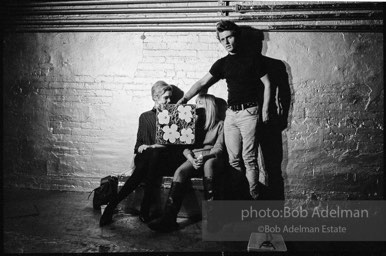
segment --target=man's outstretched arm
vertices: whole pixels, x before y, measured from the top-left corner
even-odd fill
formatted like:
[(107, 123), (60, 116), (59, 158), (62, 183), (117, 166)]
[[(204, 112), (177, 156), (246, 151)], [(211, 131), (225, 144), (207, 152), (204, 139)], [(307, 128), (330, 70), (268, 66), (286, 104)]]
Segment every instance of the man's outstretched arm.
[(205, 76), (196, 82), (188, 91), (177, 103), (178, 104), (182, 104), (186, 103), (192, 98), (196, 95), (203, 89), (207, 87), (209, 87), (218, 81), (220, 79), (218, 79), (214, 77), (208, 72)]

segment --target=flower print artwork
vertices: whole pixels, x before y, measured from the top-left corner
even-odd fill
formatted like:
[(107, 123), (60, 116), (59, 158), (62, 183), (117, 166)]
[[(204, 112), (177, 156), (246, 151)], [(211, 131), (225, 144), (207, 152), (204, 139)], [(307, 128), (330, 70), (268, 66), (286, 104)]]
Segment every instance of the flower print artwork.
[(177, 109), (179, 113), (179, 118), (185, 120), (185, 122), (190, 123), (192, 119), (193, 115), (192, 114), (192, 108), (189, 106), (185, 106), (179, 105)]
[(180, 138), (180, 134), (177, 130), (178, 126), (176, 124), (172, 124), (169, 128), (169, 126), (165, 126), (161, 129), (164, 131), (163, 138), (166, 141), (170, 141), (171, 143), (175, 143), (176, 139)]
[(187, 144), (191, 144), (194, 138), (193, 132), (191, 128), (183, 129), (185, 128), (181, 129), (181, 133), (180, 140), (186, 143)]
[(196, 106), (191, 104), (182, 104), (178, 105), (172, 104), (167, 104), (161, 109), (157, 109), (156, 128), (156, 143), (161, 144), (193, 144), (195, 141), (195, 126), (197, 118), (195, 111)]
[(161, 112), (157, 115), (159, 124), (168, 124), (170, 120), (169, 112), (166, 110), (162, 110), (162, 112)]

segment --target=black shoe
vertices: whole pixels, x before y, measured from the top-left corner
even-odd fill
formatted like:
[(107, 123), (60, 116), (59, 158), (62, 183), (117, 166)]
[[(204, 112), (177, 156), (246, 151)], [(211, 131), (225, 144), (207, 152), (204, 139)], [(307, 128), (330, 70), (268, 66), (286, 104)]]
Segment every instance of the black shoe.
[(111, 203), (109, 203), (106, 207), (100, 219), (99, 226), (100, 224), (100, 227), (111, 224), (113, 222), (112, 218), (115, 208), (115, 206)]
[(166, 202), (164, 213), (161, 217), (154, 220), (148, 223), (148, 227), (154, 231), (163, 232), (170, 232), (174, 230), (178, 229), (179, 225), (176, 221), (177, 217), (177, 213), (178, 213), (181, 207), (183, 199), (185, 195), (185, 190), (186, 184), (178, 182), (172, 182), (168, 198)]
[(139, 216), (139, 220), (143, 223), (148, 223), (151, 219), (149, 215), (140, 214)]
[(105, 211), (107, 210), (105, 210), (100, 219), (99, 225), (101, 226), (99, 227), (103, 227), (103, 226), (111, 224), (113, 222), (112, 217), (113, 214), (112, 213), (110, 214)]
[(162, 216), (162, 217), (149, 222), (148, 225), (148, 227), (154, 231), (161, 232), (171, 232), (178, 229), (179, 227), (178, 223), (174, 220), (165, 216)]
[(153, 213), (149, 215), (150, 214), (144, 214), (140, 213), (139, 216), (140, 221), (144, 223), (149, 223), (151, 221), (161, 217), (162, 215), (162, 213), (158, 212), (154, 213)]

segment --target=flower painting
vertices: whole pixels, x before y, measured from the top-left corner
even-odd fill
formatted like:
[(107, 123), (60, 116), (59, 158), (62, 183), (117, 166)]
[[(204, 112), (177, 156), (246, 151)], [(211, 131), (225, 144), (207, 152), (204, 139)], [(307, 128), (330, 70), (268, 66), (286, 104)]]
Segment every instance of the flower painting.
[(162, 110), (158, 115), (158, 120), (159, 124), (168, 124), (170, 120), (170, 116), (168, 111), (166, 110)]
[(156, 120), (157, 129), (156, 130), (156, 143), (161, 144), (193, 144), (195, 140), (195, 125), (197, 118), (195, 111), (196, 106), (191, 104), (183, 104), (179, 105), (171, 104), (162, 105), (162, 109), (157, 109)]
[(177, 128), (178, 128), (176, 124), (172, 124), (170, 127), (166, 125), (161, 129), (164, 131), (163, 138), (166, 141), (168, 141), (172, 143), (175, 143), (176, 140), (180, 138), (180, 134), (177, 130)]
[(181, 133), (180, 140), (186, 143), (187, 144), (191, 144), (194, 139), (194, 135), (192, 129), (190, 128), (184, 129), (186, 128), (182, 128), (181, 131)]
[(190, 106), (185, 106), (179, 105), (177, 109), (179, 118), (185, 120), (185, 122), (190, 123), (192, 119), (193, 116), (192, 111), (192, 107)]

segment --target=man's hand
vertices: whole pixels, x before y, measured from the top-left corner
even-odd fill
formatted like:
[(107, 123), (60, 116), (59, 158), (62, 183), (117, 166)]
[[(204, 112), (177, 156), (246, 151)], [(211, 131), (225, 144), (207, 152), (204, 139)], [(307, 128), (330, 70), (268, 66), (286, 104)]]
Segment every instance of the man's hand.
[(149, 148), (151, 148), (151, 146), (143, 144), (144, 145), (139, 146), (138, 151), (140, 153), (142, 153)]
[(269, 121), (269, 114), (268, 110), (264, 110), (263, 108), (262, 115), (262, 119), (263, 123), (268, 123)]
[(189, 101), (184, 97), (182, 97), (176, 104), (178, 105), (185, 104)]

